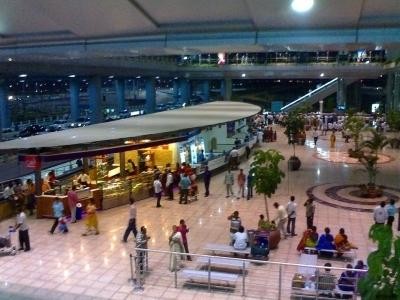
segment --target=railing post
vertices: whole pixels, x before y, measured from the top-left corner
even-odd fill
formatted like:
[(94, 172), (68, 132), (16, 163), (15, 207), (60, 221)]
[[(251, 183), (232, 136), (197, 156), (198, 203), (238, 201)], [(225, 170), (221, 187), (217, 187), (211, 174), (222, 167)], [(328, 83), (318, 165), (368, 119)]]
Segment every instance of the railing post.
[(245, 262), (243, 259), (242, 274), (242, 296), (245, 296), (245, 276), (246, 272), (245, 267)]
[(208, 290), (210, 293), (211, 289), (211, 259), (212, 258), (208, 257)]
[(131, 276), (128, 280), (128, 282), (132, 282), (132, 283), (134, 282), (133, 273), (133, 255), (131, 254), (129, 254), (130, 260), (130, 270)]
[(178, 270), (177, 262), (177, 258), (176, 254), (171, 254), (174, 255), (174, 266), (175, 264), (174, 273), (174, 283), (176, 289), (178, 285), (177, 284), (177, 268)]
[(279, 265), (279, 285), (278, 296), (278, 300), (281, 300), (282, 288), (282, 265)]

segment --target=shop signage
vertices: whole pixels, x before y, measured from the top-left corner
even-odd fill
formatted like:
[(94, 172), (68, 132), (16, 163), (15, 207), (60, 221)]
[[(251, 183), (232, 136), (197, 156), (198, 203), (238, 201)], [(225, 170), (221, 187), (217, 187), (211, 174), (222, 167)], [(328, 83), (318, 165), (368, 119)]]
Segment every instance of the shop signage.
[(41, 160), (39, 156), (37, 155), (25, 155), (24, 158), (24, 162), (26, 167), (28, 168), (37, 170), (41, 168)]

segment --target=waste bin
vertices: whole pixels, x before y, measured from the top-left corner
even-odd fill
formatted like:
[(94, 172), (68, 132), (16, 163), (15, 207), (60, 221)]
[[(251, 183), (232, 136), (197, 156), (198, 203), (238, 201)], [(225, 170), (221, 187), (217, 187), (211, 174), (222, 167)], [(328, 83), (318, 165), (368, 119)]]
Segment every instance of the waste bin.
[(76, 206), (76, 220), (81, 220), (82, 218), (82, 205), (81, 203), (77, 203)]

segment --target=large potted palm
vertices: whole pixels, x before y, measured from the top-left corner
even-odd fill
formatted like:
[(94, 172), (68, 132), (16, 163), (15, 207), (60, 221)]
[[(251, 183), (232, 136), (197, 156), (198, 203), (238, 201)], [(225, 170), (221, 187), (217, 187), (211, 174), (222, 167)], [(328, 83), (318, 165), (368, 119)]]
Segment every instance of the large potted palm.
[(299, 169), (301, 165), (301, 161), (296, 155), (295, 149), (296, 144), (304, 144), (305, 139), (304, 136), (304, 129), (305, 121), (303, 115), (302, 110), (298, 109), (293, 111), (289, 113), (284, 122), (285, 129), (284, 134), (287, 136), (289, 145), (292, 145), (293, 149), (293, 155), (289, 158), (288, 162), (288, 166), (289, 170), (295, 171)]
[(361, 193), (363, 197), (372, 198), (380, 197), (383, 191), (376, 186), (376, 177), (378, 173), (378, 169), (377, 165), (379, 157), (379, 151), (385, 147), (390, 141), (383, 135), (379, 133), (374, 129), (367, 130), (373, 135), (370, 139), (365, 141), (360, 144), (360, 152), (359, 161), (364, 167), (368, 175), (368, 185), (361, 185)]
[[(268, 203), (267, 197), (270, 199), (277, 189), (282, 180), (285, 176), (285, 174), (279, 167), (279, 163), (285, 159), (283, 155), (278, 151), (273, 149), (269, 149), (265, 151), (260, 150), (256, 151), (253, 157), (254, 161), (252, 162), (250, 171), (253, 175), (254, 181), (254, 186), (257, 193), (264, 195), (264, 200), (267, 219), (268, 223), (270, 222)], [(280, 240), (280, 231), (274, 227), (267, 230), (268, 234), (269, 248), (274, 249), (278, 244)]]
[(364, 119), (360, 116), (350, 114), (346, 119), (344, 123), (344, 127), (345, 131), (349, 131), (350, 134), (354, 141), (354, 149), (350, 148), (348, 151), (350, 157), (357, 158), (359, 158), (362, 154), (360, 150), (360, 143), (359, 143), (362, 130), (364, 129), (365, 123)]
[(389, 226), (385, 225), (375, 224), (370, 229), (369, 236), (377, 245), (377, 250), (370, 253), (367, 260), (368, 266), (368, 273), (358, 282), (358, 290), (363, 300), (400, 300), (400, 237), (394, 237), (392, 230)]

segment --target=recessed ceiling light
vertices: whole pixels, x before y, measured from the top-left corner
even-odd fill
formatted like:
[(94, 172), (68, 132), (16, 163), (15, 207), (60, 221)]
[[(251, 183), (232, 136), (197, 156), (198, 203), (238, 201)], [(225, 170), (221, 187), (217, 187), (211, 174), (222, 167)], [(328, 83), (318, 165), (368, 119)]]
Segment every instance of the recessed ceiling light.
[(28, 76), (27, 74), (20, 74), (19, 76), (20, 78), (24, 78)]
[(314, 1), (315, 0), (293, 0), (291, 4), (291, 8), (295, 11), (299, 13), (303, 13), (308, 11), (313, 7)]
[(13, 60), (10, 56), (8, 59), (9, 62), (13, 61)]
[(142, 77), (140, 76), (136, 76), (136, 79), (140, 79)]
[(107, 77), (110, 79), (113, 79), (114, 77), (115, 76), (111, 75)]
[(246, 76), (245, 72), (244, 74), (243, 72), (241, 75), (242, 78), (245, 78)]
[(320, 77), (324, 77), (325, 75), (326, 74), (322, 73), (321, 72)]
[(72, 74), (67, 76), (70, 78), (75, 78), (77, 76), (74, 74)]

